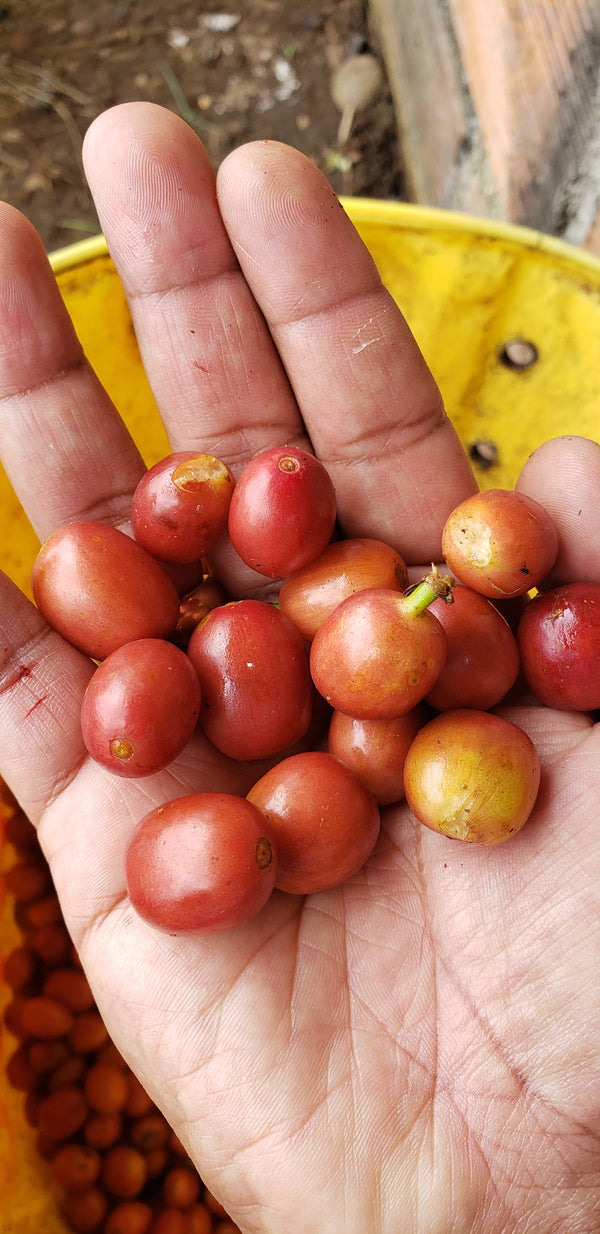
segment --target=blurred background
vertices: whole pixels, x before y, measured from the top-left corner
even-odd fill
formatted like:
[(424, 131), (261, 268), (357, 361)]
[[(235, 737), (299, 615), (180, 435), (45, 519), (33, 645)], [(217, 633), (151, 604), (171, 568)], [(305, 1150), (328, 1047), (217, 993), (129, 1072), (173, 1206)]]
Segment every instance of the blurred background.
[(419, 203), (522, 223), (600, 252), (600, 4), (595, 0), (345, 0), (95, 0), (9, 0), (0, 7), (0, 195), (22, 209), (38, 228), (49, 250), (97, 232), (98, 224), (81, 170), (81, 140), (92, 118), (111, 104), (132, 99), (152, 99), (179, 113), (199, 132), (216, 166), (233, 146), (252, 138), (275, 138), (297, 145), (321, 167), (338, 193)]
[[(236, 0), (220, 6), (208, 0), (22, 0), (11, 0), (0, 9), (0, 195), (22, 209), (38, 228), (48, 248), (53, 249), (98, 231), (98, 224), (81, 169), (81, 140), (92, 118), (111, 104), (134, 99), (150, 99), (176, 111), (196, 129), (216, 166), (233, 147), (253, 138), (277, 138), (299, 147), (323, 169), (338, 192), (397, 199), (404, 197), (404, 187), (392, 101), (370, 8), (361, 0)], [(339, 66), (353, 57), (371, 66), (371, 79), (362, 88), (349, 139), (337, 140), (342, 114), (330, 92)]]

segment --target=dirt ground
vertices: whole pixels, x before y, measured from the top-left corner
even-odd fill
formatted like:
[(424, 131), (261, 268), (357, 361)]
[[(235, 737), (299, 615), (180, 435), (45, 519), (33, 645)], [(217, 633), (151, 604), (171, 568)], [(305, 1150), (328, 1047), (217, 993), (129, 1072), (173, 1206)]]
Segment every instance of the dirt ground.
[(341, 112), (331, 96), (332, 81), (340, 65), (351, 56), (380, 55), (376, 34), (370, 23), (367, 0), (203, 0), (15, 0), (0, 6), (0, 196), (21, 209), (35, 224), (50, 251), (100, 230), (82, 170), (80, 153), (82, 138), (93, 117), (116, 102), (140, 99), (156, 101), (179, 113), (199, 132), (216, 167), (234, 146), (253, 138), (279, 139), (297, 146), (321, 167), (337, 192), (389, 199), (403, 199), (403, 177), (391, 98), (384, 71), (374, 99), (357, 109), (348, 139), (339, 131)]

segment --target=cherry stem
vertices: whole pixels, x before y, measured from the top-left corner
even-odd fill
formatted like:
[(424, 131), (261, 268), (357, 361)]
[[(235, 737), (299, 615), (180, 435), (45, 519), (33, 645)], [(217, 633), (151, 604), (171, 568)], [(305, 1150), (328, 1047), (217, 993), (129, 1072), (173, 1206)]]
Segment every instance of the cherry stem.
[(441, 576), (436, 565), (432, 564), (432, 569), (410, 592), (403, 597), (411, 611), (415, 614), (422, 613), (435, 599), (442, 598), (448, 604), (453, 603), (453, 589), (456, 582), (451, 575)]

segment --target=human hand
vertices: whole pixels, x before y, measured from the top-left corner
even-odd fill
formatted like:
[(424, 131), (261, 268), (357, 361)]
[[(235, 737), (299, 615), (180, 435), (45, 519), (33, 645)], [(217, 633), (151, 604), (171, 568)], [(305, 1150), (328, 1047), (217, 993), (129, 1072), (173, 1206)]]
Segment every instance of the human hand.
[[(123, 857), (128, 835), (150, 806), (197, 789), (248, 790), (253, 772), (217, 756), (198, 734), (170, 769), (135, 783), (115, 779), (85, 756), (78, 724), (81, 696), (93, 668), (46, 627), (37, 612), (7, 579), (1, 581), (0, 771), (37, 827), (72, 935), (112, 1038), (187, 1147), (204, 1180), (247, 1234), (430, 1234), (589, 1233), (599, 1219), (598, 981), (600, 857), (598, 733), (590, 719), (523, 704), (506, 712), (530, 732), (542, 756), (544, 775), (538, 804), (528, 826), (508, 843), (488, 851), (456, 843), (422, 829), (403, 806), (384, 811), (380, 842), (365, 869), (342, 888), (305, 899), (277, 894), (249, 926), (202, 939), (157, 934), (134, 914), (125, 895)], [(172, 114), (147, 104), (129, 104), (100, 116), (85, 139), (85, 164), (104, 232), (128, 296), (140, 349), (173, 449), (210, 449), (237, 470), (251, 454), (284, 441), (311, 445), (333, 475), (344, 535), (371, 534), (397, 545), (412, 564), (439, 559), (442, 520), (476, 486), (418, 348), (328, 185), (301, 155), (276, 143), (254, 143), (231, 154), (219, 172), (218, 203), (209, 163), (194, 134)], [(100, 518), (126, 526), (131, 493), (144, 468), (140, 456), (80, 352), (38, 239), (21, 215), (3, 206), (0, 216), (0, 455), (39, 536), (75, 518)], [(529, 461), (519, 484), (551, 510), (562, 538), (556, 576), (600, 579), (600, 446), (578, 440), (549, 443)], [(218, 565), (233, 595), (260, 594), (261, 582), (224, 551)]]

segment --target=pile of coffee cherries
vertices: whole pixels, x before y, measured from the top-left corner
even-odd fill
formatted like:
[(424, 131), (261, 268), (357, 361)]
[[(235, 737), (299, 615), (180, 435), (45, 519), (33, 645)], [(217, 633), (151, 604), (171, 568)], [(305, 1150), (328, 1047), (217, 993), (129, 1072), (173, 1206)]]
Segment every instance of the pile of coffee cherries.
[[(111, 1041), (67, 931), (51, 877), (34, 828), (14, 801), (5, 801), (0, 812), (5, 815), (3, 838), (6, 842), (4, 879), (21, 939), (2, 959), (2, 982), (8, 995), (3, 1026), (14, 1042), (6, 1061), (7, 1080), (23, 1098), (24, 1116), (31, 1129), (40, 1158), (40, 1189), (51, 1186), (67, 1227), (79, 1234), (239, 1234), (238, 1228), (202, 1181), (180, 1141)], [(11, 1230), (14, 1216), (3, 1195), (1, 1212)], [(31, 1233), (39, 1227), (32, 1213)]]
[[(405, 797), (415, 818), (433, 830), (469, 843), (498, 844), (519, 831), (532, 812), (541, 778), (538, 756), (526, 733), (494, 711), (520, 681), (546, 706), (590, 710), (600, 706), (600, 586), (579, 582), (531, 595), (551, 572), (559, 547), (553, 520), (538, 503), (517, 491), (491, 490), (471, 496), (452, 511), (443, 528), (442, 553), (451, 575), (433, 568), (412, 587), (399, 549), (374, 539), (335, 539), (336, 495), (327, 469), (308, 452), (287, 445), (258, 454), (235, 481), (227, 465), (212, 455), (172, 454), (150, 469), (136, 488), (131, 511), (133, 537), (103, 524), (79, 521), (57, 530), (42, 547), (33, 569), (35, 601), (50, 624), (97, 663), (83, 702), (81, 724), (89, 755), (119, 777), (155, 774), (178, 756), (198, 727), (220, 754), (258, 769), (249, 794), (199, 792), (167, 801), (140, 820), (126, 851), (127, 886), (133, 907), (151, 924), (172, 934), (220, 930), (246, 922), (264, 906), (274, 887), (299, 896), (338, 886), (361, 869), (378, 841), (381, 808)], [(227, 535), (241, 562), (279, 586), (278, 602), (228, 598), (207, 566), (211, 553)], [(197, 586), (180, 598), (173, 572), (202, 570)], [(521, 605), (516, 634), (500, 609), (503, 602)]]

